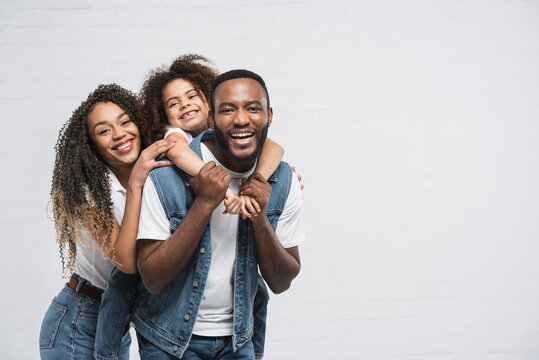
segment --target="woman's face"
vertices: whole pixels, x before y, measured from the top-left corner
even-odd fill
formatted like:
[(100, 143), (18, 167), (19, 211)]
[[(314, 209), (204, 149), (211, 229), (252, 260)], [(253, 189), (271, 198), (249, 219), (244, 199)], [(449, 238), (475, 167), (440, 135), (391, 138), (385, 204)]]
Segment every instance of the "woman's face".
[(115, 168), (125, 166), (132, 166), (138, 158), (141, 147), (141, 141), (139, 131), (136, 125), (129, 117), (124, 110), (114, 103), (110, 102), (98, 102), (88, 116), (88, 133), (98, 152), (106, 164), (111, 168)]
[(202, 94), (196, 91), (192, 83), (184, 79), (175, 79), (167, 84), (163, 90), (163, 102), (165, 111), (169, 125), (180, 128), (191, 133), (194, 137), (209, 128), (207, 123), (209, 110), (207, 102)]

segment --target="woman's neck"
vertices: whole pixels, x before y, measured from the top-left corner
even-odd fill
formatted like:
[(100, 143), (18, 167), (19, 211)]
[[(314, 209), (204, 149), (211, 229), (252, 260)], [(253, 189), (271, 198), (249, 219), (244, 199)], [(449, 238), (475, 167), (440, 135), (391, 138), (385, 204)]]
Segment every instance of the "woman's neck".
[(133, 168), (134, 164), (122, 166), (113, 167), (109, 166), (110, 170), (115, 174), (123, 188), (127, 189), (129, 178), (130, 175)]

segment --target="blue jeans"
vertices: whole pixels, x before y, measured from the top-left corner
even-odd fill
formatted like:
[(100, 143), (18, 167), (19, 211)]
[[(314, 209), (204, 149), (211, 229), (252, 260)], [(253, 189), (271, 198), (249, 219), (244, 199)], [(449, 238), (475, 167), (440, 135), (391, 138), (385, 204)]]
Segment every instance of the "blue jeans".
[[(237, 352), (233, 352), (231, 336), (221, 337), (205, 337), (192, 335), (191, 339), (187, 348), (183, 354), (182, 360), (200, 360), (204, 359), (211, 360), (215, 359), (230, 360), (251, 360), (255, 359), (252, 341), (245, 343)], [(160, 349), (137, 333), (140, 356), (142, 360), (178, 360), (176, 357)]]
[[(66, 284), (60, 292), (52, 301), (43, 319), (39, 338), (41, 359), (62, 360), (93, 360), (94, 344), (98, 313), (100, 302), (71, 288)], [(128, 333), (122, 340), (122, 353), (120, 359), (129, 359), (129, 346), (132, 341)], [(91, 286), (91, 284), (76, 274), (72, 274), (74, 278)]]
[(137, 287), (141, 280), (139, 274), (124, 274), (115, 266), (107, 282), (107, 286), (102, 297), (97, 324), (94, 347), (94, 358), (97, 360), (116, 360), (120, 358), (123, 350), (123, 339), (129, 330), (129, 325), (131, 317), (131, 311), (137, 292)]

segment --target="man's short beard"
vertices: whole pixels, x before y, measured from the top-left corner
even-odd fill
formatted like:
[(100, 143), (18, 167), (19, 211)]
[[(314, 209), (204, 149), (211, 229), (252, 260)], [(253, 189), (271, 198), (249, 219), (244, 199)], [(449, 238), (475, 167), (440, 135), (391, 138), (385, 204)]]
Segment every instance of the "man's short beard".
[(222, 131), (216, 127), (214, 131), (215, 133), (215, 137), (218, 143), (225, 151), (230, 160), (237, 162), (247, 162), (255, 160), (259, 155), (265, 141), (267, 137), (268, 127), (267, 123), (261, 130), (260, 132), (254, 135), (258, 134), (257, 141), (257, 147), (252, 153), (242, 157), (239, 157), (234, 154), (231, 149), (228, 142), (226, 141)]

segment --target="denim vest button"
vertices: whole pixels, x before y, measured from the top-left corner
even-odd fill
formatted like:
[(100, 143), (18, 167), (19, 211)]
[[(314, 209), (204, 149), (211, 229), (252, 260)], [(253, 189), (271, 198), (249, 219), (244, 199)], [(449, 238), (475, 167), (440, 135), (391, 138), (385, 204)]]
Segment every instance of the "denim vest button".
[(184, 317), (184, 318), (186, 321), (189, 320), (190, 317), (189, 314), (185, 314)]
[(198, 287), (198, 282), (197, 281), (193, 281), (193, 285), (194, 287)]
[(200, 253), (203, 254), (205, 253), (205, 248), (203, 247), (200, 248)]
[(173, 350), (175, 353), (178, 349), (178, 346), (176, 345), (174, 345)]

